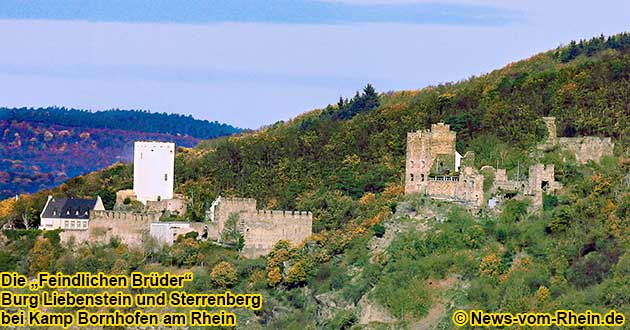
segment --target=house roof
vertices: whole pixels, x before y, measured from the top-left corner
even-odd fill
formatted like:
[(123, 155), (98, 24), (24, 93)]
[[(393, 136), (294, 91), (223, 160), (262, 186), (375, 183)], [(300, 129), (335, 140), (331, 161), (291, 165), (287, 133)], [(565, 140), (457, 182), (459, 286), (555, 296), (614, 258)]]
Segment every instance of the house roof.
[(47, 204), (42, 214), (41, 218), (52, 218), (75, 219), (89, 219), (89, 210), (93, 210), (97, 202), (97, 199), (62, 199), (52, 198)]

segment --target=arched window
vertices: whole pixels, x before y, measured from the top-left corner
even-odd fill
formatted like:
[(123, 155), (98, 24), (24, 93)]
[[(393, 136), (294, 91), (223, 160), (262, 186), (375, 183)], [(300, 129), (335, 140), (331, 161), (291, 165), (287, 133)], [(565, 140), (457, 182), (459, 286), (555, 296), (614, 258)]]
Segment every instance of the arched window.
[(410, 174), (410, 181), (412, 181), (413, 183), (414, 179), (414, 174)]
[(424, 174), (421, 174), (421, 181), (424, 182), (425, 180), (425, 178)]

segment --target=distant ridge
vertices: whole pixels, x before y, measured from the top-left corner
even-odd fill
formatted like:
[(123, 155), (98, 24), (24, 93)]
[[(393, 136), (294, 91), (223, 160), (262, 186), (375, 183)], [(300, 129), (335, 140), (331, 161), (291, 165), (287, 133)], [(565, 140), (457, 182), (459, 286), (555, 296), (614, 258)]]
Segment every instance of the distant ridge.
[(18, 194), (31, 192), (54, 187), (71, 178), (91, 172), (103, 169), (117, 162), (128, 162), (132, 160), (133, 142), (137, 140), (152, 140), (174, 142), (179, 146), (192, 147), (202, 140), (230, 135), (241, 131), (240, 129), (226, 124), (195, 119), (191, 116), (140, 111), (111, 110), (98, 112), (54, 107), (45, 108), (0, 108), (0, 199)]
[(0, 107), (0, 120), (10, 120), (34, 122), (50, 125), (61, 125), (71, 127), (79, 127), (102, 128), (172, 134), (187, 135), (201, 139), (209, 139), (240, 132), (240, 129), (230, 125), (212, 121), (195, 119), (190, 115), (155, 113), (144, 110), (126, 110), (114, 109), (94, 112), (87, 110), (59, 107), (33, 108), (12, 108)]

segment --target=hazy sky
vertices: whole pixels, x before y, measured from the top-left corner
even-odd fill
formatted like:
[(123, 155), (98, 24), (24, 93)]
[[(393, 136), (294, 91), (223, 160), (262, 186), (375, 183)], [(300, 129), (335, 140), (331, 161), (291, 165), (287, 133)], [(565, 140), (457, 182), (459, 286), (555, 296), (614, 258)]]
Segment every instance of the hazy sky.
[(630, 30), (630, 1), (452, 0), (448, 1), (398, 0), (273, 0), (267, 1), (245, 0), (116, 0), (100, 1), (78, 0), (1, 0), (0, 8), (0, 106), (61, 106), (100, 110), (112, 108), (134, 109), (191, 114), (198, 118), (222, 121), (242, 127), (254, 128), (335, 102), (340, 95), (349, 96), (369, 82), (380, 91), (422, 88), (427, 85), (458, 80), (484, 73), (575, 39)]

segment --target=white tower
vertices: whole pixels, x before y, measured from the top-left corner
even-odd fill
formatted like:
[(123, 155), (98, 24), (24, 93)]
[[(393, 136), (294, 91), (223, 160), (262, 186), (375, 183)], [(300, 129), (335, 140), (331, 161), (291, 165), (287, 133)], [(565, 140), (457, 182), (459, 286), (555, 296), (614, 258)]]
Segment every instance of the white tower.
[(174, 163), (175, 143), (137, 141), (134, 145), (134, 184), (133, 189), (139, 201), (143, 203), (147, 201), (155, 201), (173, 198), (174, 178)]

